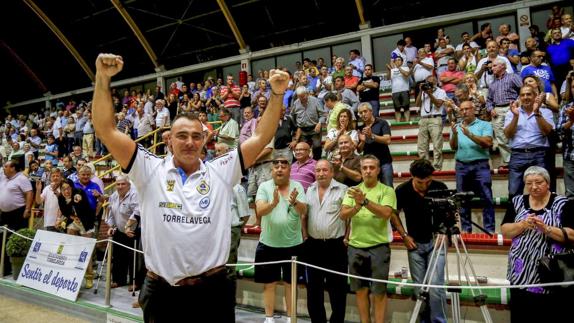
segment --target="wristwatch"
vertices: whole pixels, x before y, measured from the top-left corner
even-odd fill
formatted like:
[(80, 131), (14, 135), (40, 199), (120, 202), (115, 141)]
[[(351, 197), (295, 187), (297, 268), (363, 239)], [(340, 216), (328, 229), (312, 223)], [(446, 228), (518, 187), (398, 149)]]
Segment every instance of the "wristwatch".
[(365, 199), (361, 204), (362, 207), (364, 207), (368, 205), (369, 201), (369, 200), (365, 198)]

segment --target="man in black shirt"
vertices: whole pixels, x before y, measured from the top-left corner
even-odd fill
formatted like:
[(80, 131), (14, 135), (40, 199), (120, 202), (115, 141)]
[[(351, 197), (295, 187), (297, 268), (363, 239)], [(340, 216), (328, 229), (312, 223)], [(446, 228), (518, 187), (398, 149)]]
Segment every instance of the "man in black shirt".
[(360, 102), (367, 102), (371, 104), (373, 111), (373, 116), (379, 117), (380, 105), (379, 97), (379, 93), (380, 77), (373, 75), (373, 66), (370, 64), (365, 64), (364, 75), (360, 81), (356, 91), (360, 94), (359, 95)]
[(364, 124), (358, 127), (359, 133), (359, 142), (357, 150), (365, 155), (371, 154), (379, 158), (381, 170), (379, 174), (379, 180), (384, 184), (392, 188), (393, 186), (393, 171), (391, 154), (388, 146), (391, 142), (391, 132), (390, 127), (387, 121), (376, 117), (373, 113), (373, 109), (370, 103), (364, 102), (359, 104), (358, 113)]
[[(429, 160), (419, 159), (410, 164), (410, 171), (412, 178), (408, 181), (399, 185), (396, 189), (397, 207), (397, 215), (402, 210), (405, 216), (408, 233), (403, 229), (401, 224), (395, 224), (396, 228), (401, 235), (408, 251), (409, 266), (412, 278), (415, 283), (422, 283), (426, 272), (429, 268), (434, 245), (434, 225), (425, 198), (429, 191), (447, 189), (444, 183), (431, 179), (434, 168)], [(426, 309), (419, 313), (421, 321), (436, 322), (446, 322), (446, 294), (444, 289), (430, 288)], [(435, 285), (444, 285), (444, 273), (445, 261), (444, 252), (440, 251), (435, 273), (431, 283)], [(417, 296), (420, 290), (416, 287), (415, 291)]]

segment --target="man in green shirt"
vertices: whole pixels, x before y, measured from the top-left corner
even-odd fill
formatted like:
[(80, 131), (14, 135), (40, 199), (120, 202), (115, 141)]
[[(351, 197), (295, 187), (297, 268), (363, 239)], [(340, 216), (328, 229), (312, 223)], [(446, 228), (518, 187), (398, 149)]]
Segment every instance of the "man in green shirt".
[[(291, 165), (285, 157), (278, 157), (272, 161), (272, 180), (264, 182), (259, 186), (256, 197), (256, 216), (261, 219), (261, 229), (260, 240), (256, 250), (255, 262), (264, 262), (286, 260), (290, 260), (292, 256), (296, 256), (303, 241), (303, 234), (302, 229), (306, 228), (307, 200), (303, 187), (299, 182), (290, 180)], [(266, 323), (274, 322), (275, 287), (278, 281), (284, 281), (286, 307), (289, 314), (291, 306), (291, 264), (286, 262), (281, 264), (264, 265), (255, 267), (255, 282), (264, 283), (264, 300)]]
[[(396, 207), (396, 198), (394, 190), (378, 181), (378, 177), (380, 170), (379, 160), (373, 155), (366, 155), (361, 158), (361, 173), (364, 180), (357, 186), (349, 188), (347, 195), (342, 204), (341, 217), (346, 220), (351, 218), (351, 231), (348, 250), (349, 273), (355, 275), (377, 279), (388, 279), (390, 256), (390, 249), (389, 244), (392, 240), (391, 218)], [(351, 290), (356, 292), (357, 305), (362, 322), (370, 322), (370, 314), (369, 291), (373, 294), (373, 299), (375, 314), (375, 322), (384, 323), (385, 312), (387, 301), (386, 284), (350, 278)]]

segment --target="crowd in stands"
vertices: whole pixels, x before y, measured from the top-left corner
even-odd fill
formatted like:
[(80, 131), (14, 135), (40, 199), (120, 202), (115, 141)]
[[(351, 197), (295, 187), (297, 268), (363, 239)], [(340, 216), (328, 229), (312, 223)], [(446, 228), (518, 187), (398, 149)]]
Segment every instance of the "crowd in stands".
[[(532, 176), (542, 176), (549, 186), (548, 192), (556, 192), (556, 153), (561, 150), (565, 195), (574, 198), (574, 26), (571, 15), (557, 10), (543, 34), (537, 26), (530, 26), (531, 36), (523, 40), (505, 24), (498, 26), (484, 24), (476, 34), (465, 32), (457, 39), (439, 28), (436, 38), (417, 47), (412, 37), (399, 40), (385, 69), (391, 86), (395, 122), (419, 120), (417, 151), (421, 160), (411, 165), (413, 191), (403, 187), (394, 192), (391, 146), (391, 122), (380, 117), (380, 91), (382, 79), (356, 49), (351, 50), (348, 57), (332, 57), (328, 65), (324, 58), (306, 59), (293, 70), (283, 69), (291, 75), (277, 132), (245, 177), (245, 188), (236, 195), (255, 205), (257, 223), (263, 229), (255, 260), (275, 260), (300, 253), (305, 243), (309, 249), (305, 259), (338, 270), (375, 278), (387, 278), (392, 226), (402, 235), (407, 248), (428, 255), (432, 248), (432, 229), (415, 223), (407, 216), (406, 231), (396, 216), (396, 210), (409, 210), (408, 193), (424, 195), (432, 182), (432, 171), (443, 170), (443, 128), (449, 127), (449, 146), (455, 151), (457, 191), (473, 191), (484, 201), (483, 224), (488, 231), (496, 232), (491, 169), (508, 170), (509, 209), (515, 211), (504, 219), (505, 224), (521, 221), (525, 213), (513, 210), (524, 198), (524, 188), (532, 192)], [(0, 177), (0, 210), (3, 222), (16, 209), (28, 213), (34, 204), (44, 209), (44, 227), (48, 230), (95, 236), (102, 218), (102, 205), (109, 199), (109, 207), (104, 219), (110, 227), (108, 234), (127, 244), (133, 243), (139, 215), (136, 191), (123, 176), (116, 178), (116, 191), (108, 197), (91, 161), (107, 153), (92, 125), (91, 103), (70, 104), (42, 113), (7, 115), (0, 126), (0, 156), (5, 167)], [(259, 70), (255, 76), (249, 75), (246, 84), (238, 84), (232, 75), (187, 83), (173, 82), (164, 94), (161, 87), (145, 93), (113, 91), (117, 128), (136, 140), (159, 128), (168, 128), (177, 114), (196, 113), (203, 124), (206, 162), (228, 149), (234, 149), (253, 134), (271, 96), (267, 72)], [(347, 282), (309, 270), (309, 313), (320, 322), (325, 322), (325, 311), (317, 301), (317, 286), (337, 286), (330, 298), (334, 308), (330, 322), (342, 322), (346, 296), (335, 291)], [(384, 316), (386, 286), (351, 279), (351, 289), (356, 292), (361, 319), (365, 319), (369, 309), (368, 290), (373, 294), (377, 320)], [(265, 284), (266, 317), (272, 322), (275, 282), (282, 279), (289, 282), (290, 276), (270, 266), (256, 269), (256, 280)], [(128, 254), (115, 253), (114, 287), (127, 284)], [(436, 295), (440, 300), (429, 307), (433, 321), (444, 321), (444, 295)], [(18, 191), (35, 197), (12, 197), (4, 184), (20, 176)], [(471, 232), (470, 209), (461, 212), (462, 231)], [(169, 129), (162, 133), (163, 153), (169, 155)], [(235, 226), (245, 226), (247, 208), (241, 208)], [(549, 170), (548, 180), (539, 170), (525, 174), (533, 165)], [(541, 235), (552, 231), (543, 224), (537, 223)], [(533, 275), (521, 283), (536, 283), (538, 278)], [(146, 148), (152, 143), (151, 137), (139, 142)], [(288, 191), (288, 197), (278, 198), (278, 190)], [(92, 275), (88, 271), (86, 287), (91, 288)], [(365, 263), (371, 262), (384, 265), (368, 267)], [(492, 156), (500, 155), (496, 168)], [(560, 220), (553, 220), (552, 225), (560, 228)], [(327, 261), (326, 255), (331, 255), (335, 263)], [(416, 102), (411, 109), (411, 92)]]

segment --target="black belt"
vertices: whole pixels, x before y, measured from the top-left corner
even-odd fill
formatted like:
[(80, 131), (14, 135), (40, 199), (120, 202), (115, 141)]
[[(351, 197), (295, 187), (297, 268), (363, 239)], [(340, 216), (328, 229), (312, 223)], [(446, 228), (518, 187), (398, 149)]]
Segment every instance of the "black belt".
[(307, 132), (314, 131), (314, 130), (316, 126), (309, 126), (305, 127), (300, 127), (300, 128), (303, 132)]
[(488, 162), (488, 159), (479, 159), (481, 160), (476, 160), (465, 162), (457, 160), (456, 161), (456, 162), (466, 165), (472, 165), (481, 163), (486, 162)]
[(549, 148), (547, 147), (533, 147), (529, 148), (511, 148), (511, 151), (514, 152), (520, 152), (524, 153), (533, 152), (545, 151)]
[(425, 116), (421, 116), (421, 118), (440, 118), (438, 117), (442, 118), (442, 115), (427, 115)]
[(507, 104), (498, 104), (494, 106), (496, 107), (506, 107), (510, 106), (510, 103), (505, 103)]
[[(180, 280), (174, 285), (178, 286), (194, 286), (204, 282), (204, 280), (217, 274), (225, 272), (225, 265), (220, 265), (222, 266), (215, 267), (201, 274), (194, 276), (187, 277)], [(166, 283), (168, 282), (162, 277), (156, 274), (149, 270), (146, 275), (149, 279)]]
[(314, 238), (310, 236), (309, 235), (309, 239), (316, 241), (324, 242), (335, 241), (340, 241), (344, 240), (344, 236), (343, 236), (336, 238), (329, 238), (325, 239), (321, 238)]

